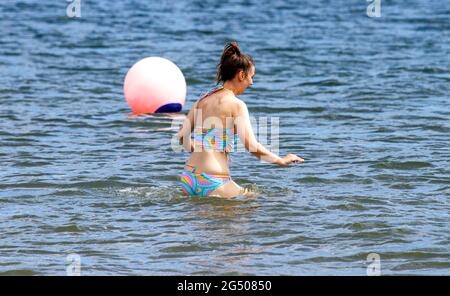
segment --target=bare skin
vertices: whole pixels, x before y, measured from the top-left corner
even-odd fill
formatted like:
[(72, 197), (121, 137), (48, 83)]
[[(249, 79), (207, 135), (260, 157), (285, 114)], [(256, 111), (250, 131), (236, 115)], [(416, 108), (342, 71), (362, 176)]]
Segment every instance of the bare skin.
[[(282, 158), (269, 151), (257, 141), (251, 126), (249, 114), (246, 104), (236, 96), (244, 93), (247, 88), (253, 84), (253, 77), (255, 73), (255, 69), (253, 65), (247, 74), (243, 71), (239, 71), (232, 80), (228, 80), (223, 84), (223, 88), (195, 103), (189, 112), (178, 134), (179, 139), (187, 150), (192, 152), (190, 159), (187, 162), (185, 168), (194, 167), (201, 173), (205, 173), (215, 175), (230, 175), (228, 160), (229, 155), (225, 152), (205, 150), (196, 152), (194, 147), (190, 140), (190, 135), (195, 127), (212, 128), (234, 129), (246, 149), (255, 156), (270, 163), (281, 166), (287, 166), (291, 163), (303, 162), (303, 159), (293, 154), (289, 154)], [(249, 196), (253, 194), (240, 186), (233, 181), (224, 184), (213, 191), (211, 195), (229, 198), (240, 196)], [(195, 122), (195, 120), (199, 121), (199, 110), (201, 110), (201, 118), (203, 122)]]

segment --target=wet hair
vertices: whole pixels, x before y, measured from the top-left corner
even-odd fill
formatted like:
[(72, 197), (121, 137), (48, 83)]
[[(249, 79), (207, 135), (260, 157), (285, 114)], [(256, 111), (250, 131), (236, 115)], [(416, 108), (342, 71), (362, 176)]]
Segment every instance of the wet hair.
[(241, 52), (239, 46), (237, 42), (230, 42), (226, 44), (219, 62), (217, 66), (217, 70), (216, 79), (217, 83), (224, 82), (232, 80), (239, 71), (242, 70), (247, 74), (251, 67), (254, 63), (252, 58), (248, 55)]

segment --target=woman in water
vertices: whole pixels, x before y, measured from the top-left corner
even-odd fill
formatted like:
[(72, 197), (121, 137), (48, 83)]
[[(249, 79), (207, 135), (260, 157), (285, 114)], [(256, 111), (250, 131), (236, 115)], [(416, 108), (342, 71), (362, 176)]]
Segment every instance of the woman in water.
[[(182, 190), (184, 195), (197, 196), (218, 196), (228, 198), (252, 194), (237, 184), (231, 179), (229, 166), (230, 154), (233, 150), (237, 136), (248, 151), (258, 158), (279, 166), (287, 166), (291, 163), (303, 162), (303, 159), (293, 154), (289, 154), (282, 158), (271, 152), (258, 142), (253, 132), (246, 103), (236, 97), (243, 94), (247, 88), (253, 84), (253, 78), (255, 74), (255, 68), (252, 58), (248, 55), (241, 52), (236, 41), (226, 44), (217, 68), (217, 82), (224, 86), (215, 89), (200, 98), (193, 106), (189, 112), (178, 134), (178, 138), (185, 148), (192, 153), (190, 158), (187, 162), (181, 175)], [(194, 130), (194, 141), (191, 143), (191, 134)]]

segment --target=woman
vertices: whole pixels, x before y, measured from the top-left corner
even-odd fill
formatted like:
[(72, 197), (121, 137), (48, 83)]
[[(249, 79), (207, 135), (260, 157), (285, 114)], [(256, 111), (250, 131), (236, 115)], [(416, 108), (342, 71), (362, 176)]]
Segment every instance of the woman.
[[(199, 196), (218, 196), (228, 198), (251, 194), (247, 190), (239, 186), (231, 179), (229, 170), (230, 154), (233, 150), (237, 135), (248, 151), (257, 157), (275, 165), (287, 166), (291, 163), (303, 162), (303, 159), (293, 154), (289, 154), (282, 158), (274, 154), (258, 143), (252, 129), (246, 104), (236, 96), (244, 93), (247, 88), (253, 84), (255, 69), (252, 58), (248, 55), (241, 52), (236, 41), (226, 44), (217, 68), (217, 82), (222, 84), (223, 86), (213, 90), (202, 97), (195, 103), (189, 112), (178, 134), (178, 138), (185, 148), (193, 153), (187, 162), (181, 175), (182, 190), (184, 195)], [(194, 141), (191, 143), (191, 134), (194, 130)]]

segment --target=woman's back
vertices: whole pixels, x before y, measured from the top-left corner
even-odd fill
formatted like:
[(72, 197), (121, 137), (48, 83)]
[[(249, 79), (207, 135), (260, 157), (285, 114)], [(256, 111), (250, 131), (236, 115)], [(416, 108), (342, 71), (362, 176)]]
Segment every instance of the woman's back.
[(235, 108), (236, 98), (228, 90), (221, 88), (210, 93), (201, 98), (194, 106), (194, 126), (193, 130), (194, 136), (194, 150), (188, 163), (195, 163), (199, 170), (210, 173), (217, 174), (229, 174), (229, 169), (228, 165), (229, 159), (229, 153), (233, 150), (235, 139), (235, 133), (233, 113)]
[(196, 111), (196, 116), (195, 127), (211, 128), (232, 129), (234, 128), (233, 115), (233, 109), (236, 99), (234, 95), (224, 88), (220, 88), (220, 89), (213, 91), (213, 93), (205, 96), (199, 99), (195, 105)]

